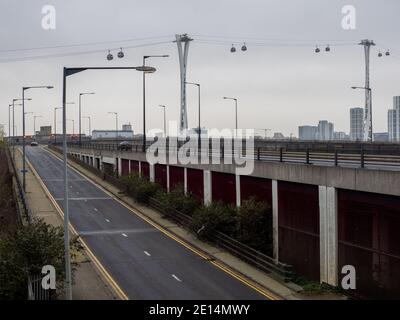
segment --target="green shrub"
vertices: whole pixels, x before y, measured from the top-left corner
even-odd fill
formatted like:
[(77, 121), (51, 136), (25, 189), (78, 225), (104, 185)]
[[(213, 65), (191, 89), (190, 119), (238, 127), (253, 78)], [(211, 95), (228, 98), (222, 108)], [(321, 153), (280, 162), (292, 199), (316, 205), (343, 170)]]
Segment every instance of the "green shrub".
[(196, 209), (198, 209), (201, 205), (200, 201), (191, 194), (189, 193), (185, 194), (184, 189), (182, 185), (178, 185), (173, 189), (169, 192), (165, 192), (164, 190), (159, 190), (155, 195), (155, 199), (159, 201), (160, 205), (164, 208), (164, 212), (166, 215), (173, 214), (175, 210), (183, 214), (190, 216), (192, 216)]
[(186, 215), (193, 216), (194, 212), (201, 206), (201, 202), (190, 193), (185, 194), (183, 185), (178, 185), (168, 193), (169, 204), (170, 208), (174, 209)]
[(196, 210), (193, 215), (193, 219), (191, 227), (195, 232), (202, 231), (197, 234), (201, 237), (206, 237), (212, 234), (216, 231), (219, 231), (225, 234), (230, 236), (234, 236), (235, 230), (235, 209), (231, 206), (218, 201), (219, 202), (213, 202), (207, 206), (203, 206)]
[(250, 198), (250, 199), (243, 201), (242, 205), (237, 210), (237, 240), (255, 249), (270, 255), (272, 254), (272, 217), (271, 206), (265, 202), (258, 201), (254, 198)]
[[(23, 226), (19, 226), (15, 232), (4, 238), (0, 239), (0, 300), (7, 299), (27, 299), (27, 280), (29, 275), (36, 275), (40, 274), (43, 266), (48, 265), (54, 266), (56, 273), (56, 282), (59, 289), (63, 287), (65, 273), (64, 252), (64, 236), (62, 227), (54, 227), (45, 223), (39, 219), (34, 219), (29, 225)], [(76, 266), (75, 259), (78, 252), (82, 249), (76, 238), (71, 240), (71, 258), (73, 267)]]
[(126, 187), (126, 193), (134, 197), (138, 202), (144, 203), (148, 203), (150, 197), (154, 196), (160, 189), (160, 185), (150, 182), (147, 178), (137, 175), (139, 174), (133, 174), (121, 177), (120, 180)]

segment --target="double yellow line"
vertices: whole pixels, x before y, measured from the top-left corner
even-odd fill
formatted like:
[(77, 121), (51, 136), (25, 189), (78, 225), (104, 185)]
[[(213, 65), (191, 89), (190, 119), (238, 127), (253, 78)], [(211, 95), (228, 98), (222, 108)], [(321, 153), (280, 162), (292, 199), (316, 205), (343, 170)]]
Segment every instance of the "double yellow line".
[[(80, 237), (78, 238), (90, 258), (111, 287), (113, 288), (117, 296), (122, 300), (128, 300), (129, 298), (116, 282), (97, 258), (83, 239), (81, 238), (76, 230), (70, 222), (69, 227), (71, 231), (74, 235)], [(60, 216), (64, 220), (64, 214), (62, 210), (46, 186), (33, 166), (27, 158), (26, 160), (30, 168), (42, 187), (45, 193), (52, 203)]]
[[(206, 260), (218, 268), (254, 290), (270, 300), (280, 300), (280, 298), (274, 294), (265, 290), (252, 281), (247, 279), (238, 273), (217, 261), (213, 261), (212, 258), (176, 236), (150, 219), (138, 209), (133, 209), (102, 186), (86, 177), (86, 176), (73, 167), (68, 164), (69, 167), (83, 177), (88, 181), (100, 189), (119, 203), (126, 208), (132, 213), (148, 223), (167, 236), (185, 247), (197, 255)], [(85, 243), (84, 246), (90, 252), (94, 260), (98, 262), (99, 268), (104, 270), (107, 278), (111, 283), (116, 291), (120, 291), (126, 298), (126, 295), (118, 285), (112, 278), (90, 250)], [(61, 215), (63, 215), (62, 211), (49, 192), (37, 173), (34, 175), (36, 175), (47, 193)], [(53, 156), (55, 156), (59, 161), (63, 161), (51, 151), (44, 150)], [(35, 172), (31, 164), (30, 166)], [(73, 226), (70, 225), (73, 231)]]

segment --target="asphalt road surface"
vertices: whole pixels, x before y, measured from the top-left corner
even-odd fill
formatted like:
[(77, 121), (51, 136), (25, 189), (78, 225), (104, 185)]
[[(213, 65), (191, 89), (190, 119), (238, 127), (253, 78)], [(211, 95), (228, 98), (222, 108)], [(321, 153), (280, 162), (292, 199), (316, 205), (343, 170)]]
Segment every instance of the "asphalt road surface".
[[(77, 172), (68, 168), (69, 186), (70, 222), (79, 234), (83, 238), (97, 258), (130, 299), (265, 299), (266, 297), (237, 279), (207, 261), (143, 220)], [(63, 207), (63, 184), (62, 163), (58, 158), (39, 147), (26, 146), (27, 157), (61, 208)]]

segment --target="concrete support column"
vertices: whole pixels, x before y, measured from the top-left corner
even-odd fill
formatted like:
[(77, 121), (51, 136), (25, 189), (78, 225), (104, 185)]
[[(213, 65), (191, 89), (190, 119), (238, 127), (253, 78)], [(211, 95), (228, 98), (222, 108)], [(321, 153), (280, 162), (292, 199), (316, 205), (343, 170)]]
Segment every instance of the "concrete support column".
[(166, 169), (167, 181), (167, 190), (169, 193), (170, 189), (170, 176), (169, 165), (166, 165)]
[(277, 263), (279, 260), (279, 237), (278, 230), (279, 232), (278, 221), (278, 207), (279, 209), (278, 202), (278, 181), (276, 180), (272, 180), (272, 215), (273, 247), (273, 257)]
[(184, 193), (187, 194), (187, 169), (188, 168), (184, 167)]
[(116, 158), (116, 162), (118, 171), (118, 176), (121, 176), (122, 174), (122, 159), (120, 158)]
[(138, 161), (139, 165), (138, 163), (138, 171), (140, 177), (141, 175), (141, 161)]
[(211, 171), (209, 170), (204, 170), (203, 173), (204, 179), (203, 184), (204, 182), (204, 204), (208, 204), (211, 203), (212, 199), (212, 188)]
[(155, 182), (155, 169), (154, 164), (149, 164), (149, 170), (150, 182)]
[(319, 186), (319, 197), (320, 219), (320, 282), (329, 284), (337, 287), (338, 283), (337, 267), (338, 269), (338, 238), (337, 215), (337, 191), (335, 187)]
[(240, 175), (237, 175), (235, 176), (236, 180), (236, 203), (237, 207), (240, 207), (241, 205), (241, 194), (240, 179)]

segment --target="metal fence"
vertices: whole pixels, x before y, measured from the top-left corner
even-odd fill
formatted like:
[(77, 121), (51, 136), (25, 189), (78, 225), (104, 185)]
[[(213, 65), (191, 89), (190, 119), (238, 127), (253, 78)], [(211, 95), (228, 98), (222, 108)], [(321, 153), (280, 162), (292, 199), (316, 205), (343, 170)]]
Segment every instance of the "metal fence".
[[(187, 151), (187, 156), (199, 156), (217, 159), (227, 159), (237, 157), (258, 161), (263, 161), (312, 165), (347, 166), (363, 168), (368, 166), (377, 168), (382, 167), (393, 170), (400, 170), (400, 148), (396, 148), (388, 146), (372, 147), (364, 144), (356, 145), (351, 148), (332, 144), (324, 150), (317, 145), (313, 148), (297, 149), (302, 151), (295, 151), (287, 146), (283, 147), (276, 145), (272, 148), (269, 146), (256, 146), (247, 152), (246, 149), (246, 140), (242, 141), (241, 150), (235, 150), (232, 143), (226, 143), (223, 141), (207, 140), (202, 142), (202, 149), (193, 148)], [(142, 146), (137, 144), (126, 145), (122, 146), (116, 143), (102, 143), (85, 142), (81, 143), (68, 143), (68, 147), (73, 148), (92, 150), (118, 151), (125, 152), (143, 152)], [(167, 140), (164, 148), (158, 146), (156, 153), (163, 153), (176, 157), (178, 150), (186, 141), (173, 141)]]
[(51, 300), (52, 293), (50, 289), (43, 289), (42, 284), (43, 275), (34, 275), (28, 277), (28, 300)]

